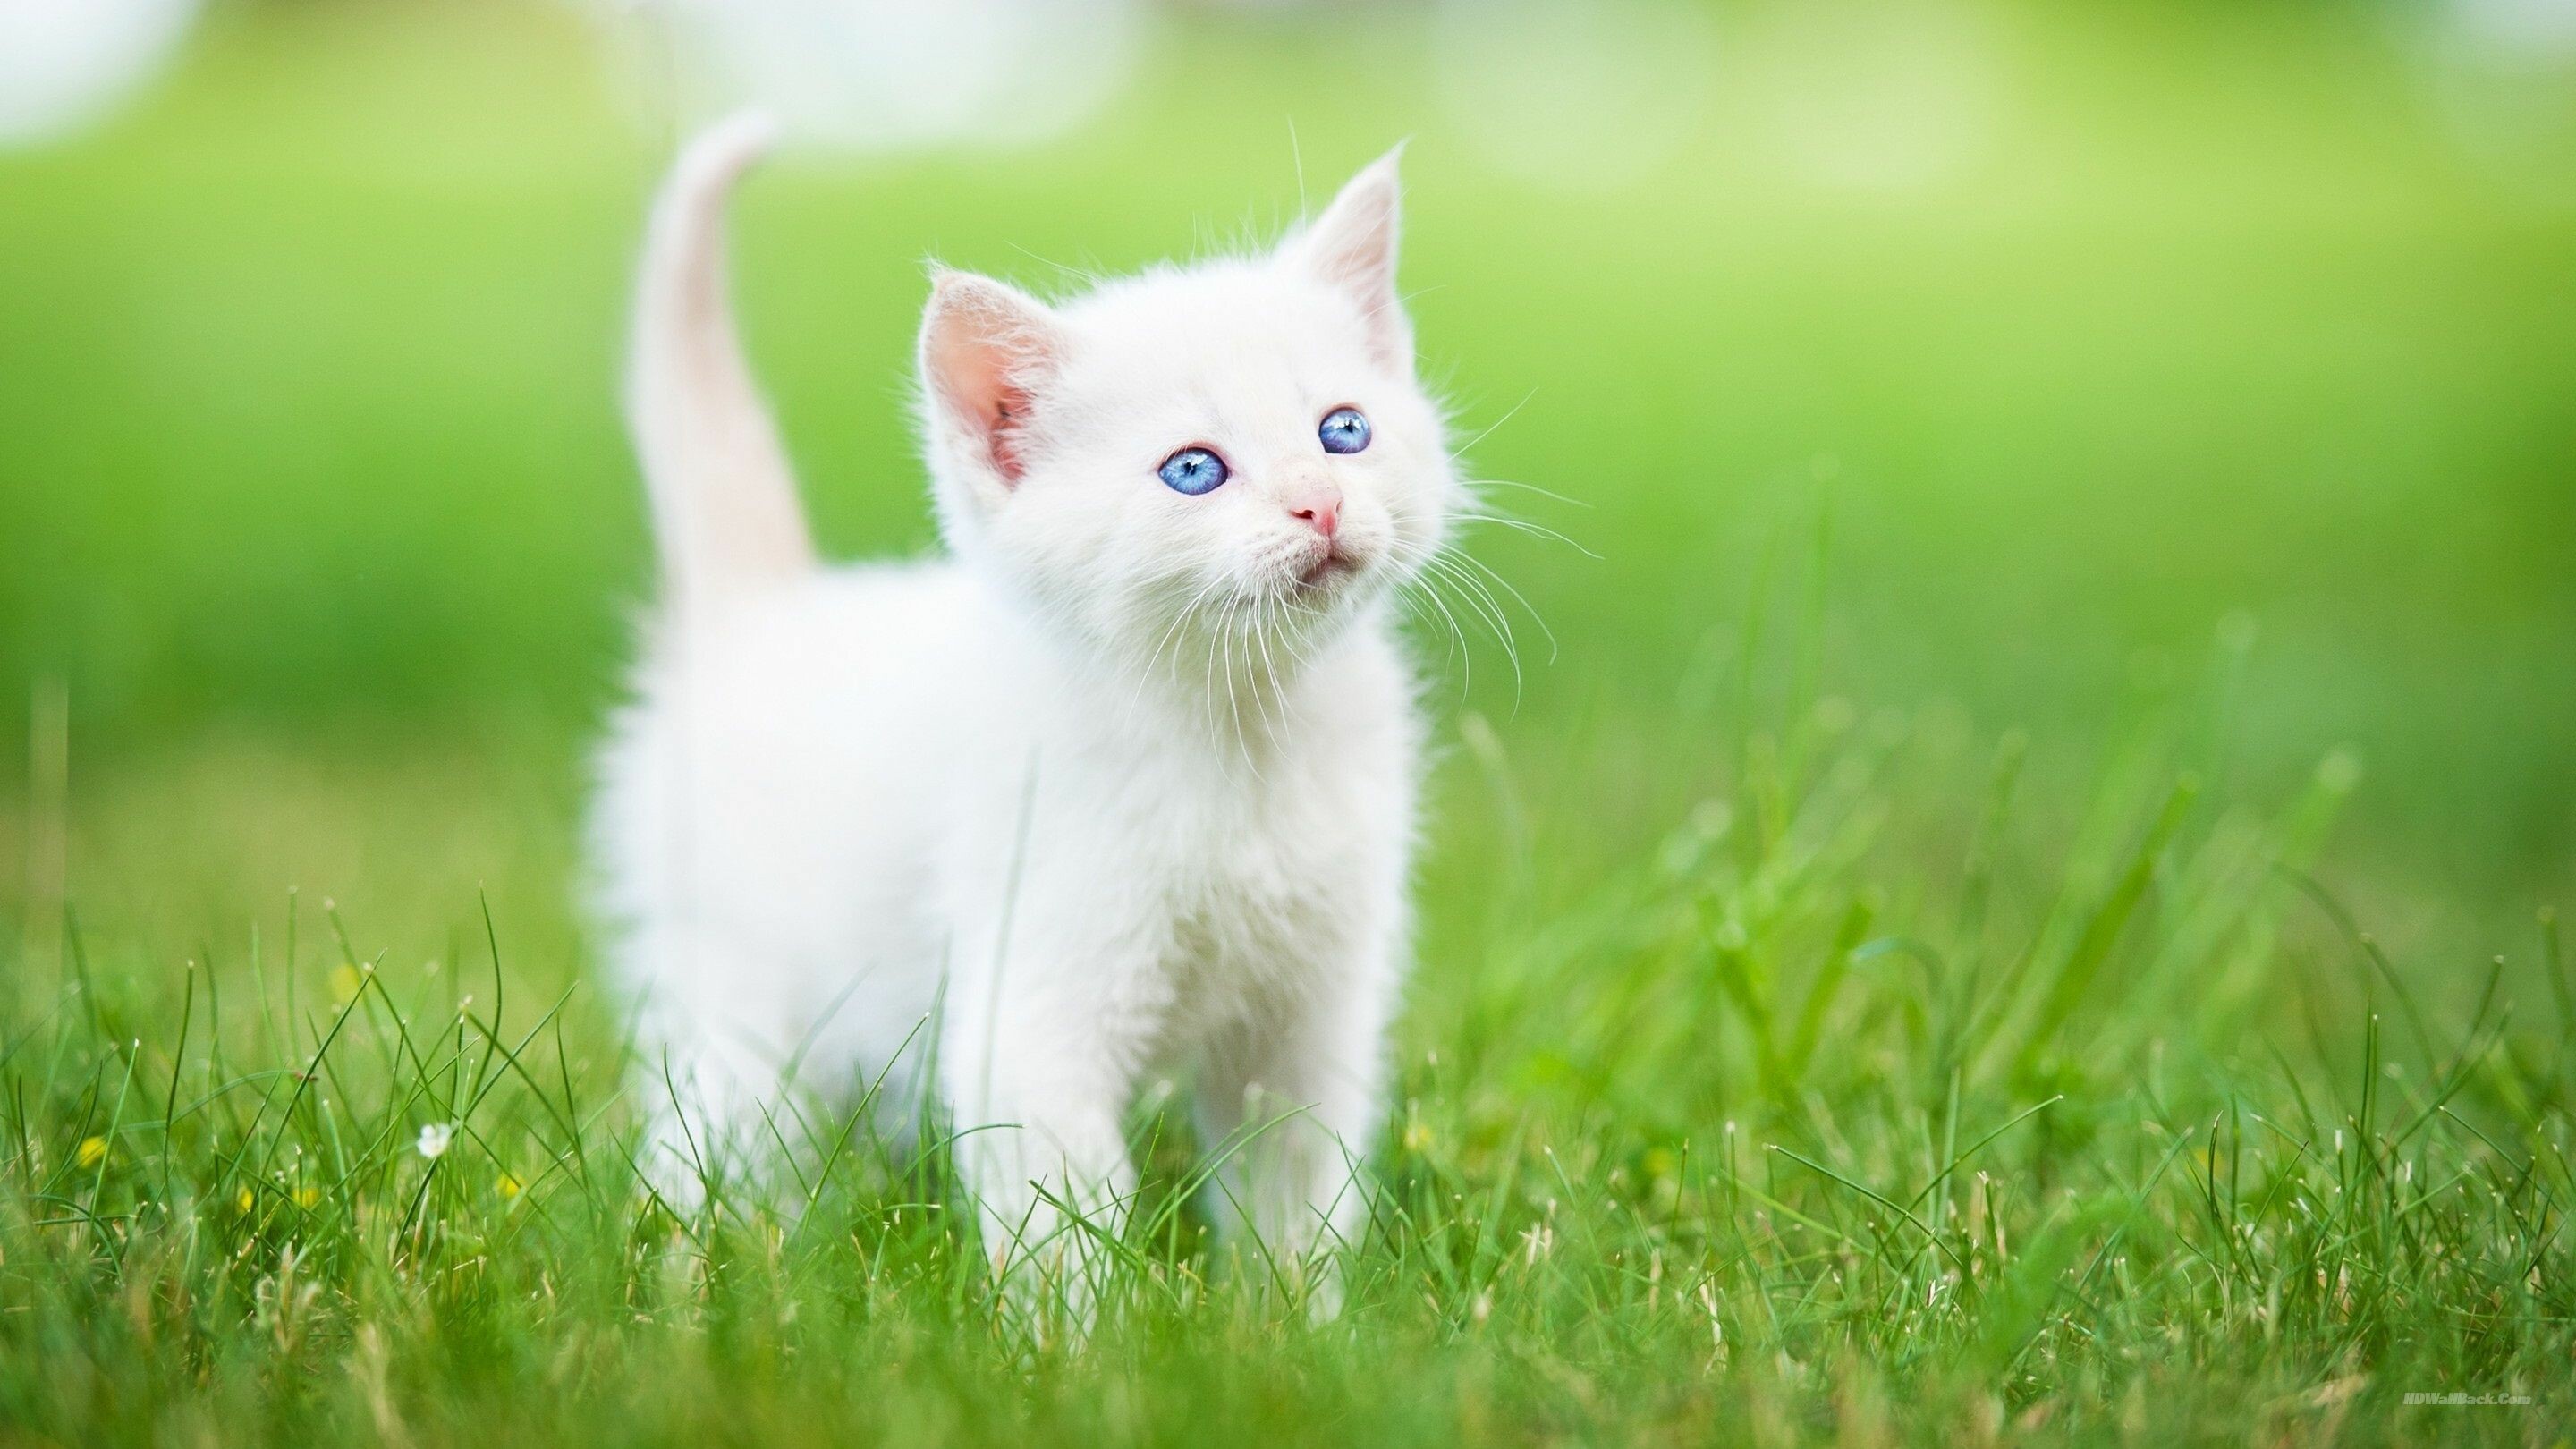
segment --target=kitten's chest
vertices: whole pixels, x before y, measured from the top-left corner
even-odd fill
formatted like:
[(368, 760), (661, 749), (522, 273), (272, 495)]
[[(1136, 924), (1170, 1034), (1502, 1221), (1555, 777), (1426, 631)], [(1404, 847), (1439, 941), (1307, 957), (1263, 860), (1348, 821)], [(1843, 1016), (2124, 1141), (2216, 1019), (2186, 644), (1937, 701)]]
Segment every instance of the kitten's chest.
[(1313, 675), (1288, 737), (1259, 757), (1199, 749), (1167, 732), (1091, 732), (1074, 768), (1052, 777), (1066, 793), (1046, 810), (1051, 821), (1067, 823), (1087, 849), (1044, 851), (1039, 868), (1079, 881), (1091, 906), (1125, 915), (1102, 938), (1143, 950), (1120, 951), (1134, 991), (1119, 991), (1139, 1015), (1165, 1024), (1164, 1042), (1184, 1049), (1213, 1031), (1252, 1025), (1366, 972), (1369, 949), (1385, 943), (1399, 918), (1411, 819), (1413, 731), (1399, 677), (1378, 652), (1352, 651), (1331, 671)]
[(1210, 1041), (1280, 1020), (1284, 1009), (1323, 990), (1345, 952), (1326, 889), (1312, 877), (1265, 873), (1172, 901), (1166, 949), (1156, 968), (1167, 1005), (1158, 1056), (1185, 1059)]
[(1369, 822), (1356, 818), (1338, 786), (1274, 781), (1231, 799), (1218, 795), (1161, 865), (1163, 938), (1168, 943), (1160, 963), (1177, 1029), (1190, 1036), (1259, 1019), (1284, 1002), (1327, 989), (1332, 976), (1356, 949), (1363, 904), (1375, 895), (1363, 878), (1385, 850), (1364, 837)]

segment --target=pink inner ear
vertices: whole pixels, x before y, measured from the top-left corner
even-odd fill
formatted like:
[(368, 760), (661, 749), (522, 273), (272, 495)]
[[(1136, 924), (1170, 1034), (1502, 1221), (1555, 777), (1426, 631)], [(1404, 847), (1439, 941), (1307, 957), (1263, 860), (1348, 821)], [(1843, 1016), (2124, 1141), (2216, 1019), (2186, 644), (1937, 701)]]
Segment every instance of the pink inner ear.
[(1395, 270), (1395, 223), (1392, 194), (1372, 194), (1345, 199), (1325, 221), (1327, 228), (1314, 238), (1314, 266), (1325, 278), (1339, 284), (1372, 306), (1393, 294)]
[(1020, 425), (1028, 416), (1028, 390), (1012, 381), (1012, 352), (991, 338), (979, 338), (969, 317), (952, 317), (930, 344), (930, 370), (947, 405), (984, 447), (984, 454), (1005, 482), (1019, 482), (1025, 468), (1018, 444)]
[(923, 364), (941, 404), (980, 448), (984, 460), (1006, 484), (1016, 484), (1027, 470), (1021, 439), (1031, 403), (1028, 378), (1051, 359), (1055, 345), (1051, 320), (1042, 305), (994, 281), (949, 275), (938, 284), (923, 350)]
[(1011, 353), (989, 339), (960, 335), (965, 326), (943, 327), (930, 348), (930, 362), (937, 386), (958, 420), (979, 440), (990, 464), (1007, 482), (1016, 483), (1026, 469), (1015, 439), (1019, 422), (1025, 419), (1028, 403), (1027, 391), (1013, 382)]
[(1024, 392), (1004, 386), (988, 432), (988, 448), (994, 467), (1007, 483), (1016, 484), (1026, 471), (1018, 445), (1017, 421), (1025, 416), (1027, 400)]
[(1296, 245), (1310, 271), (1344, 292), (1360, 308), (1372, 344), (1391, 365), (1410, 366), (1410, 333), (1395, 286), (1401, 202), (1392, 152), (1351, 180)]

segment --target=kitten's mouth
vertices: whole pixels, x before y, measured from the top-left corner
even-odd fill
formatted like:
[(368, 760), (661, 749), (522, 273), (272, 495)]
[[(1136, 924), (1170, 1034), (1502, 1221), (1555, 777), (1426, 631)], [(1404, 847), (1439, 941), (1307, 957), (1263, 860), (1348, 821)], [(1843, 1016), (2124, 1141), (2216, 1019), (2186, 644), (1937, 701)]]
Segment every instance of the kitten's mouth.
[(1358, 565), (1348, 554), (1337, 548), (1328, 548), (1316, 561), (1295, 577), (1299, 592), (1320, 592), (1327, 591), (1358, 570)]

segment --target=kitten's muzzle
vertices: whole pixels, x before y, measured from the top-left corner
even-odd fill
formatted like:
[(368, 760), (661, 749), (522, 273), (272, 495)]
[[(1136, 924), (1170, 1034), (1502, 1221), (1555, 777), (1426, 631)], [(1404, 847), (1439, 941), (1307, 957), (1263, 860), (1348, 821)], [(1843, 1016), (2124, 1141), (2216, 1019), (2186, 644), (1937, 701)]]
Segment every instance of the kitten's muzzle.
[(1365, 562), (1358, 552), (1341, 546), (1336, 541), (1319, 535), (1308, 542), (1307, 562), (1295, 571), (1295, 580), (1299, 590), (1323, 592), (1362, 572)]

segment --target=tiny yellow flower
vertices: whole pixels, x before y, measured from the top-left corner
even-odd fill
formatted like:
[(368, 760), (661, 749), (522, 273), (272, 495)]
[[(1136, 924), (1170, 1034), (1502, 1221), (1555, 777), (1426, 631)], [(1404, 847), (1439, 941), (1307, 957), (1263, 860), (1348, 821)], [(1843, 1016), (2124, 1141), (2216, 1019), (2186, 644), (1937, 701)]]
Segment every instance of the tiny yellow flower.
[(1650, 1178), (1659, 1180), (1672, 1177), (1677, 1170), (1678, 1160), (1675, 1154), (1667, 1148), (1657, 1147), (1648, 1150), (1643, 1159), (1642, 1165)]
[(235, 1199), (235, 1206), (238, 1212), (248, 1214), (254, 1206), (255, 1198), (253, 1190), (245, 1186), (238, 1190)]
[(1434, 1141), (1434, 1136), (1428, 1125), (1415, 1120), (1407, 1126), (1402, 1137), (1402, 1146), (1406, 1151), (1418, 1154), (1427, 1151)]
[(318, 1187), (306, 1186), (295, 1190), (292, 1198), (299, 1208), (310, 1209), (316, 1206), (322, 1197)]
[(515, 1175), (505, 1171), (500, 1174), (496, 1181), (496, 1188), (503, 1199), (514, 1199), (520, 1195), (523, 1185)]
[(96, 1166), (104, 1160), (109, 1149), (104, 1137), (92, 1136), (81, 1142), (75, 1152), (78, 1165), (85, 1168)]
[(345, 1005), (354, 1000), (363, 988), (363, 978), (356, 968), (344, 964), (331, 972), (329, 978), (330, 989), (335, 1003)]

